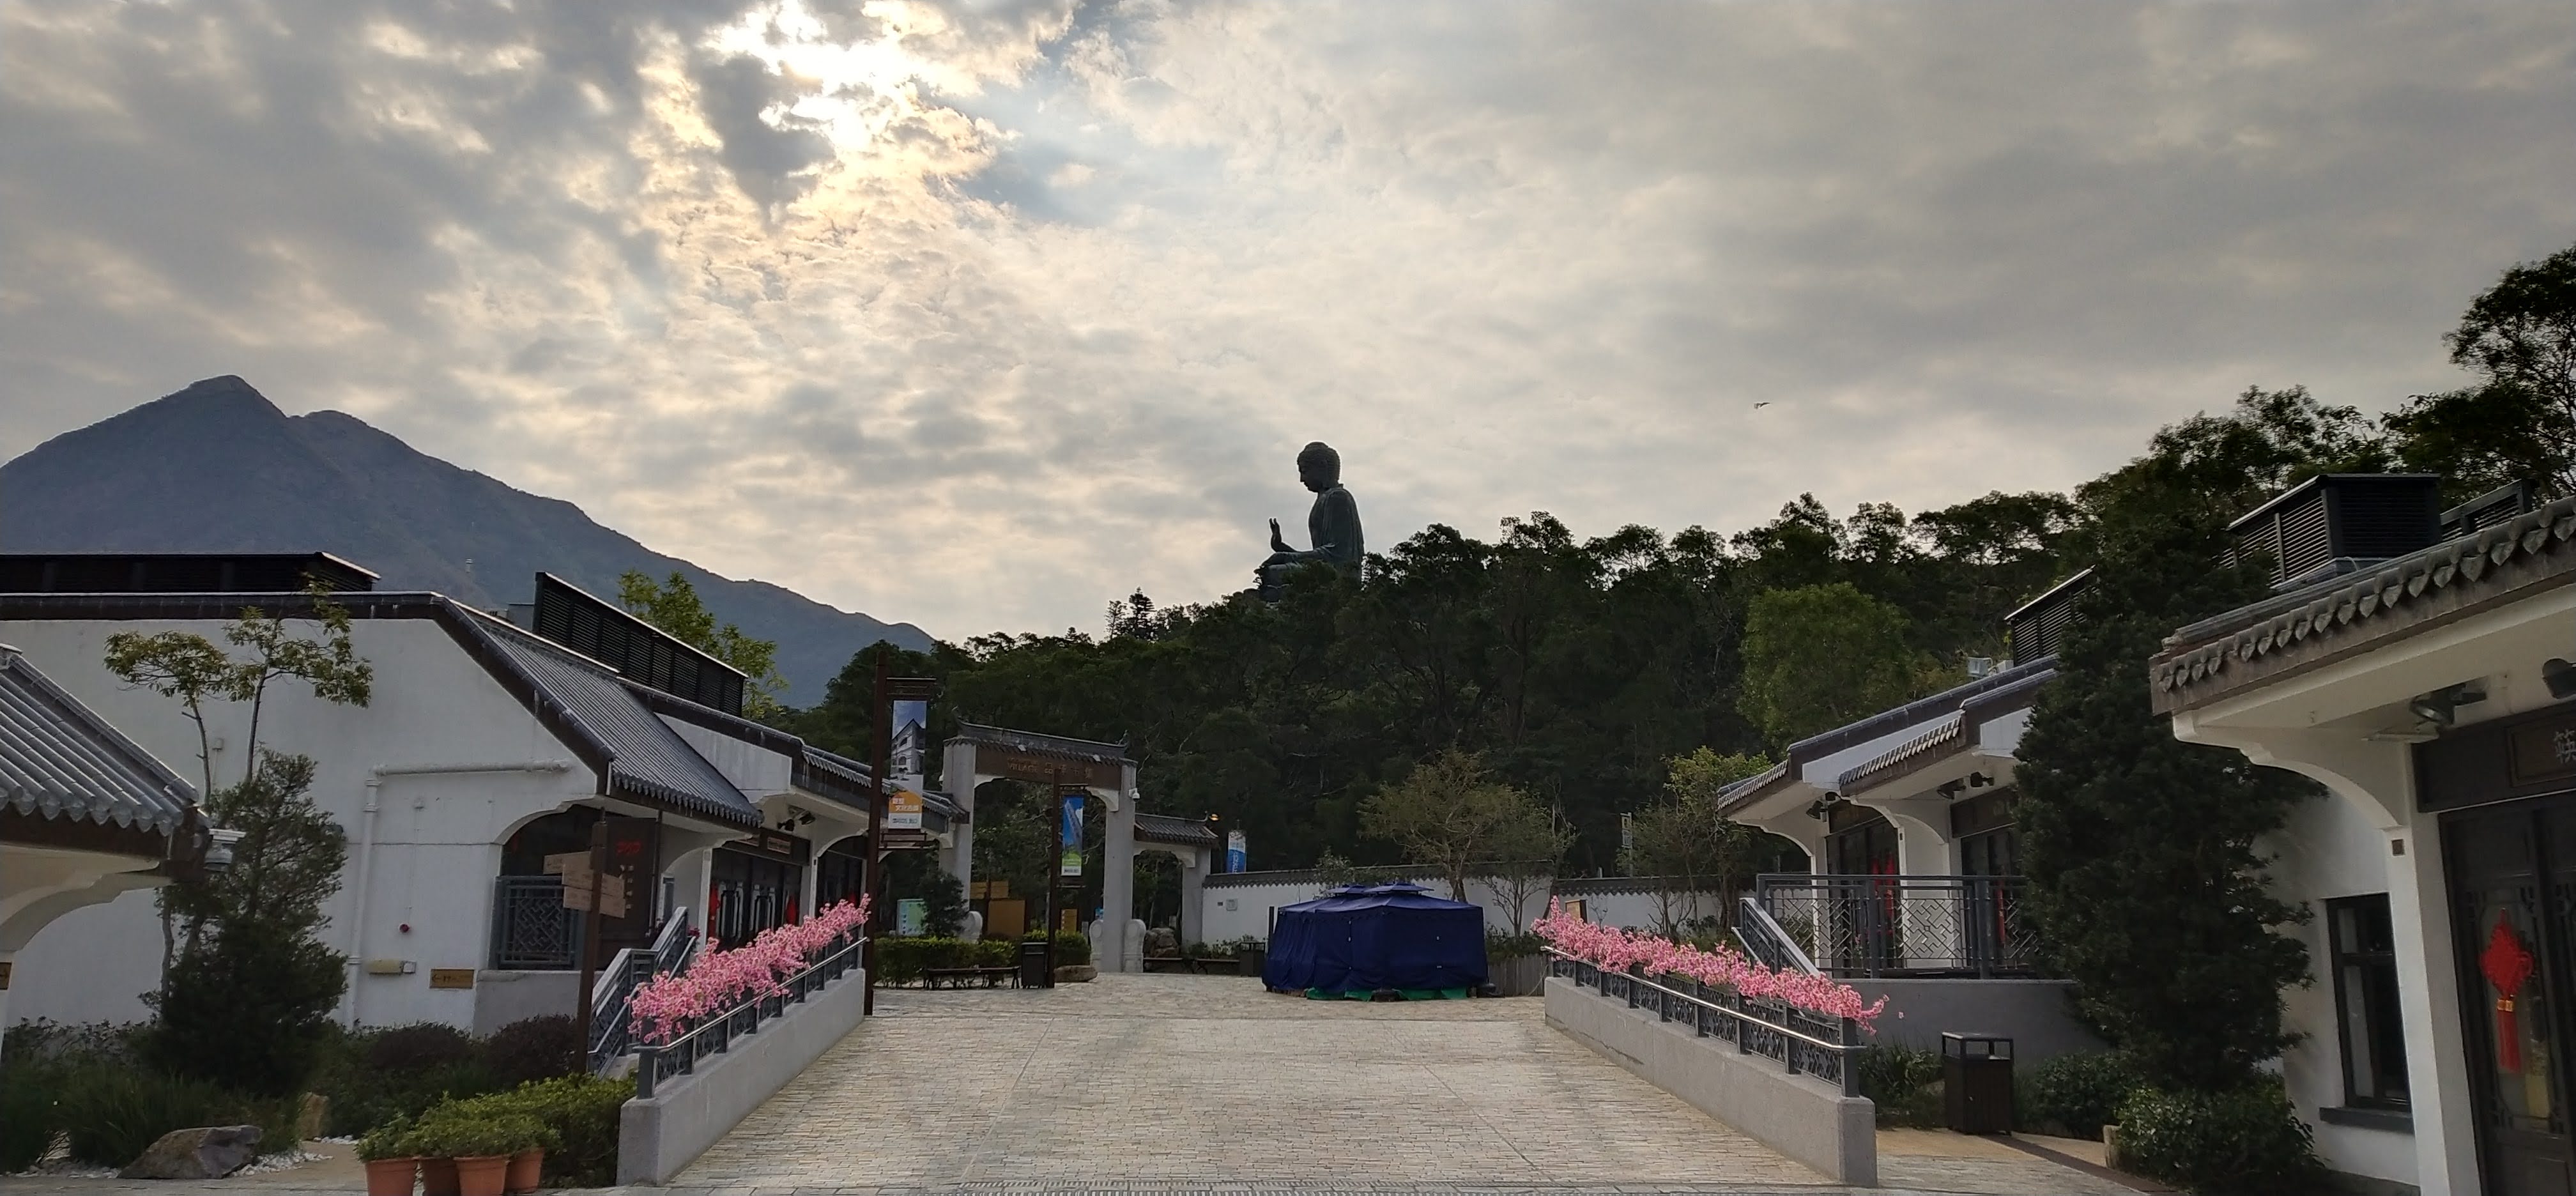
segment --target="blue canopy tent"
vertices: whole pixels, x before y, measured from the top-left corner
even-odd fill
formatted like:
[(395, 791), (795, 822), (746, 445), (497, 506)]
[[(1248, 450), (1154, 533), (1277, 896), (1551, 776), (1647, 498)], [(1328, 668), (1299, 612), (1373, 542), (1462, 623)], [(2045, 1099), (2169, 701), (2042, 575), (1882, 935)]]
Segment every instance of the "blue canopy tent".
[(1263, 979), (1266, 987), (1321, 997), (1368, 996), (1390, 989), (1412, 996), (1462, 995), (1488, 981), (1482, 908), (1437, 897), (1418, 884), (1391, 883), (1339, 887), (1325, 897), (1279, 909), (1265, 960)]

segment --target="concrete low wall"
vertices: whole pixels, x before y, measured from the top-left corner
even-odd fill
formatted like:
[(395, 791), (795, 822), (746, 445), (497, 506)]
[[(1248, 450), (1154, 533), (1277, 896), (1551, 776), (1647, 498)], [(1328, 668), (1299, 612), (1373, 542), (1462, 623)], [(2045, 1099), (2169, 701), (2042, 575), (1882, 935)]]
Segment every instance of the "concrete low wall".
[(580, 973), (569, 971), (506, 971), (484, 970), (477, 973), (473, 1032), (486, 1037), (504, 1026), (526, 1018), (555, 1015), (572, 1016), (578, 1014), (577, 997)]
[(2077, 1019), (2071, 1004), (2072, 982), (2059, 980), (2003, 979), (1861, 979), (1843, 981), (1870, 1001), (1886, 996), (1888, 1009), (1876, 1022), (1877, 1033), (1864, 1039), (1872, 1045), (1896, 1045), (1938, 1051), (1942, 1032), (1997, 1035), (2013, 1038), (2017, 1068), (2025, 1073), (2040, 1062), (2063, 1054), (2108, 1050), (2108, 1046)]
[(621, 1185), (666, 1183), (861, 1022), (864, 1003), (864, 972), (854, 967), (840, 980), (750, 1036), (737, 1038), (726, 1052), (700, 1060), (694, 1073), (662, 1082), (653, 1098), (629, 1100), (622, 1109), (617, 1181)]
[(1558, 976), (1544, 981), (1548, 1024), (1702, 1111), (1842, 1185), (1876, 1187), (1875, 1108), (1867, 1098), (1842, 1097), (1839, 1087), (1808, 1076), (1786, 1074), (1776, 1062), (1760, 1055), (1744, 1056), (1723, 1040), (1696, 1037), (1682, 1028)]

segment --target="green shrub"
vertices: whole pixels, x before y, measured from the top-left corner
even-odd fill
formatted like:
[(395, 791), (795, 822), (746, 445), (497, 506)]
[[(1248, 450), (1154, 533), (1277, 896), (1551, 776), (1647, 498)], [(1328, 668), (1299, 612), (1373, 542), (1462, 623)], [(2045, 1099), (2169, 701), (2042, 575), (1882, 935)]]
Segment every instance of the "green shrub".
[(1939, 1052), (1893, 1045), (1875, 1045), (1862, 1048), (1855, 1061), (1863, 1094), (1875, 1103), (1877, 1123), (1883, 1126), (1937, 1127), (1943, 1123), (1941, 1087), (1943, 1072)]
[[(43, 1156), (60, 1124), (55, 1104), (59, 1088), (60, 1069), (15, 1061), (14, 1053), (9, 1063), (0, 1066), (0, 1174), (26, 1170)], [(14, 1052), (18, 1046), (13, 1040), (8, 1049)]]
[(550, 1015), (524, 1019), (499, 1028), (482, 1045), (479, 1053), (484, 1068), (498, 1088), (513, 1088), (530, 1081), (577, 1073), (585, 1069), (586, 1057), (577, 1020), (570, 1015)]
[(1533, 931), (1515, 935), (1504, 931), (1489, 929), (1486, 933), (1486, 953), (1489, 961), (1506, 961), (1540, 954), (1545, 941)]
[(2118, 1111), (2121, 1155), (2128, 1169), (2212, 1196), (2300, 1189), (2318, 1179), (2323, 1167), (2314, 1154), (2310, 1127), (2298, 1120), (2279, 1080), (2266, 1078), (2246, 1087), (2218, 1093), (2181, 1093), (2142, 1088), (2131, 1094)]
[(615, 1183), (618, 1139), (622, 1104), (634, 1095), (633, 1079), (606, 1079), (582, 1075), (566, 1076), (531, 1083), (499, 1098), (542, 1121), (553, 1136), (544, 1164), (546, 1182), (554, 1187), (602, 1187)]
[(2129, 1060), (2115, 1052), (2079, 1052), (2050, 1058), (2036, 1066), (2030, 1082), (2027, 1118), (2034, 1124), (2056, 1123), (2075, 1137), (2099, 1140), (2102, 1126), (2115, 1121), (2120, 1107), (2141, 1082)]
[(282, 1151), (295, 1145), (293, 1101), (252, 1099), (204, 1081), (180, 1078), (128, 1064), (90, 1061), (63, 1072), (55, 1109), (58, 1127), (68, 1131), (72, 1158), (101, 1166), (121, 1166), (134, 1160), (157, 1139), (172, 1130), (209, 1125), (252, 1124), (262, 1128), (261, 1151)]
[[(1077, 931), (1058, 932), (1055, 937), (1056, 947), (1056, 962), (1058, 966), (1085, 964), (1092, 961), (1092, 945), (1086, 935)], [(1043, 930), (1024, 934), (1024, 940), (1043, 940), (1048, 937)]]
[(354, 1152), (363, 1162), (410, 1157), (406, 1152), (412, 1144), (409, 1140), (413, 1124), (409, 1118), (399, 1116), (359, 1136)]
[(365, 1036), (367, 1064), (379, 1070), (416, 1073), (464, 1064), (475, 1060), (479, 1052), (471, 1034), (452, 1026), (440, 1023), (421, 1022), (373, 1032)]

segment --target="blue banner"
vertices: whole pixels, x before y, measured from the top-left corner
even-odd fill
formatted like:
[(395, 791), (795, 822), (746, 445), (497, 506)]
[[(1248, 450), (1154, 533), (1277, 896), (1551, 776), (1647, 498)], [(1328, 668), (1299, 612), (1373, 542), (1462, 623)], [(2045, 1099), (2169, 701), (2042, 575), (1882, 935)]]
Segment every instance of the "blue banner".
[(1066, 877), (1078, 877), (1083, 875), (1083, 846), (1084, 812), (1087, 795), (1082, 793), (1070, 793), (1062, 796), (1062, 820), (1061, 824), (1062, 852), (1058, 875)]
[(1240, 873), (1248, 870), (1248, 854), (1245, 836), (1242, 831), (1229, 831), (1228, 835), (1224, 871), (1228, 873)]

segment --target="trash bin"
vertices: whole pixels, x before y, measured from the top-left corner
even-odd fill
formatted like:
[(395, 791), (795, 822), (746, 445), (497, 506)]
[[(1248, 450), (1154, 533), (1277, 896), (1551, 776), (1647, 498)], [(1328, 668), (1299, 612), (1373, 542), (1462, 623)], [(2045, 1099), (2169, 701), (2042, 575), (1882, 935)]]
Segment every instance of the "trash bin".
[(2007, 1037), (1946, 1032), (1941, 1035), (1946, 1121), (1949, 1130), (1964, 1134), (2008, 1134), (2013, 1128), (2013, 1040)]
[(1022, 988), (1045, 988), (1054, 986), (1049, 954), (1049, 943), (1041, 938), (1021, 941), (1019, 957), (1019, 983)]

